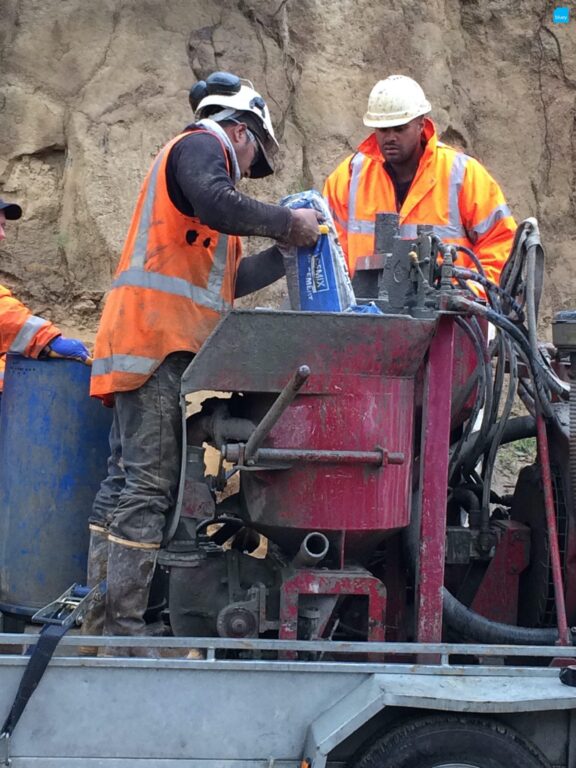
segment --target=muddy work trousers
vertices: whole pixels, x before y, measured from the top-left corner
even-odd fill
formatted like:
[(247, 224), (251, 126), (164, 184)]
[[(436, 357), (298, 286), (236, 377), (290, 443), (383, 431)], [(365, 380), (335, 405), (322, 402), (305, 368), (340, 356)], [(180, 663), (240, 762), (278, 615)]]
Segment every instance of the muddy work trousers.
[(181, 377), (194, 356), (190, 353), (174, 353), (168, 356), (141, 388), (115, 394), (114, 417), (110, 433), (110, 457), (108, 461), (108, 476), (102, 483), (95, 499), (90, 522), (107, 529), (112, 536), (138, 544), (160, 547), (168, 515), (172, 510), (177, 499), (182, 443), (182, 417), (179, 395)]

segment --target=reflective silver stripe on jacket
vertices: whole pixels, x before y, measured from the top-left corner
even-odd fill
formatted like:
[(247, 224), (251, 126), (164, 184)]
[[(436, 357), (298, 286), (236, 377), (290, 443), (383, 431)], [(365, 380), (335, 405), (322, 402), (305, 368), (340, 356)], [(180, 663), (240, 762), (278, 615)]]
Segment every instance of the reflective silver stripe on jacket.
[[(459, 206), (459, 197), (469, 157), (462, 153), (457, 153), (454, 158), (450, 174), (448, 186), (448, 223), (444, 225), (433, 224), (433, 230), (438, 236), (444, 239), (456, 239), (468, 236), (461, 222)], [(356, 214), (357, 199), (361, 169), (366, 156), (362, 153), (357, 153), (351, 160), (351, 172), (349, 199), (349, 205), (348, 232), (358, 234), (374, 234), (374, 221), (359, 218)], [(407, 239), (417, 236), (416, 224), (401, 224), (400, 229), (400, 237)]]
[(349, 193), (349, 204), (348, 229), (349, 233), (360, 234), (374, 234), (374, 221), (367, 219), (361, 219), (356, 216), (357, 202), (356, 202), (360, 180), (360, 176), (365, 157), (364, 153), (358, 153), (351, 159), (351, 175)]
[[(213, 263), (210, 272), (207, 286), (208, 292), (207, 297), (217, 298), (220, 303), (221, 307), (220, 311), (224, 311), (230, 308), (230, 304), (226, 302), (220, 297), (220, 293), (224, 280), (227, 263), (228, 236), (220, 233), (214, 254)], [(202, 303), (202, 301), (197, 301), (197, 303)]]
[(143, 203), (140, 217), (138, 225), (138, 231), (134, 245), (130, 261), (131, 267), (143, 267), (145, 266), (152, 211), (156, 192), (158, 171), (165, 152), (161, 152), (155, 160), (151, 171), (145, 199)]
[(347, 231), (348, 227), (347, 222), (339, 217), (335, 212), (334, 210), (330, 209), (331, 214), (335, 223), (337, 223), (343, 230)]
[(92, 376), (105, 375), (114, 372), (119, 372), (143, 375), (151, 374), (158, 366), (160, 361), (154, 358), (135, 355), (118, 354), (103, 358), (95, 359), (92, 366)]
[(506, 204), (501, 204), (492, 210), (492, 211), (484, 220), (473, 226), (470, 235), (471, 242), (475, 243), (480, 236), (484, 235), (501, 219), (512, 216), (509, 206)]
[(23, 354), (30, 343), (40, 328), (47, 325), (49, 321), (40, 317), (31, 315), (26, 321), (17, 334), (9, 349), (10, 352)]
[(443, 239), (454, 239), (465, 238), (467, 234), (462, 224), (459, 206), (459, 197), (463, 182), (467, 164), (470, 158), (466, 155), (462, 153), (458, 153), (454, 157), (448, 184), (448, 223), (445, 225), (433, 225), (433, 230), (436, 235)]
[[(213, 290), (199, 287), (182, 278), (175, 277), (149, 271), (139, 267), (133, 267), (121, 273), (113, 282), (112, 289), (126, 286), (137, 287), (159, 291), (173, 295), (184, 297), (202, 306), (219, 312), (223, 312), (231, 308), (231, 304), (223, 299), (215, 290), (221, 286), (225, 267), (218, 264), (218, 251), (220, 247), (220, 239), (215, 254), (214, 263), (209, 276), (209, 286), (212, 280)], [(225, 250), (224, 244), (220, 250)], [(224, 236), (221, 240), (228, 240)]]
[(158, 181), (158, 173), (164, 156), (172, 147), (164, 147), (155, 160), (149, 178), (144, 201), (142, 205), (136, 238), (130, 259), (130, 267), (124, 271), (113, 281), (112, 289), (122, 286), (130, 286), (147, 288), (185, 297), (204, 307), (220, 312), (230, 309), (232, 305), (220, 296), (227, 264), (228, 235), (219, 234), (206, 289), (182, 278), (169, 276), (145, 269), (149, 234), (152, 221), (152, 216)]

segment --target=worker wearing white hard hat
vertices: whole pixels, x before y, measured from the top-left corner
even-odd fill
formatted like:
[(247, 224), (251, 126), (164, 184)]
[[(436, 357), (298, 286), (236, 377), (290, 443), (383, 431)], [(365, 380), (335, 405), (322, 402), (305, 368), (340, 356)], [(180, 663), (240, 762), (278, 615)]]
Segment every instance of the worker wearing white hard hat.
[[(431, 225), (435, 233), (445, 241), (475, 251), (489, 279), (496, 282), (510, 251), (516, 226), (499, 184), (477, 160), (465, 153), (440, 142), (433, 122), (427, 115), (433, 109), (421, 86), (406, 75), (392, 75), (375, 83), (370, 93), (363, 123), (374, 131), (359, 146), (356, 152), (345, 159), (327, 179), (324, 192), (329, 204), (351, 272), (371, 268), (374, 251), (374, 226), (376, 213), (398, 213), (401, 237), (414, 237), (417, 224)], [(462, 251), (459, 256), (460, 265), (474, 268), (474, 263)]]
[(432, 108), (421, 87), (417, 82), (407, 76), (399, 75), (392, 75), (386, 79), (377, 82), (369, 96), (367, 109), (363, 121), (366, 126), (377, 128), (396, 127), (407, 123), (416, 118), (429, 113)]
[[(167, 524), (176, 502), (182, 450), (181, 376), (234, 299), (265, 286), (284, 275), (283, 253), (275, 246), (242, 260), (239, 235), (260, 235), (295, 246), (312, 246), (319, 236), (318, 215), (313, 209), (295, 210), (259, 202), (236, 188), (241, 178), (260, 178), (273, 173), (277, 145), (267, 104), (251, 85), (231, 73), (216, 72), (194, 86), (189, 95), (196, 120), (161, 149), (144, 180), (120, 260), (97, 333), (90, 393), (114, 404), (114, 418), (110, 436), (109, 472), (95, 499), (90, 520), (89, 586), (107, 578), (106, 606), (95, 606), (82, 626), (85, 634), (143, 634), (145, 626), (144, 618), (158, 551), (169, 528)], [(198, 445), (195, 460), (199, 496), (209, 492), (203, 481), (203, 448)], [(143, 649), (125, 648), (123, 654), (139, 655)], [(190, 464), (193, 447), (186, 454)]]
[[(275, 135), (269, 111), (266, 102), (254, 89), (250, 81), (241, 81), (240, 88), (234, 93), (210, 93), (207, 86), (206, 95), (202, 95), (203, 91), (202, 87), (198, 88), (198, 84), (191, 90), (190, 101), (194, 109), (196, 119), (209, 118), (221, 124), (230, 121), (245, 122), (255, 135), (259, 145), (262, 156), (258, 161), (251, 166), (250, 178), (259, 178), (272, 174), (275, 169), (275, 160), (279, 148)], [(200, 101), (196, 105), (194, 99), (201, 95)], [(218, 73), (222, 76), (228, 73)]]

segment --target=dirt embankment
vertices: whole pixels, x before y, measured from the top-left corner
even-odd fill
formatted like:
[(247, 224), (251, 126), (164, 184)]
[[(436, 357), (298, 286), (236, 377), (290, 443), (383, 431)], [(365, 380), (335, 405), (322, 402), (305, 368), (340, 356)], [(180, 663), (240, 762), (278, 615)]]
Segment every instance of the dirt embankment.
[[(446, 141), (456, 143), (485, 163), (501, 183), (517, 218), (537, 215), (549, 251), (543, 320), (548, 322), (553, 311), (573, 305), (576, 263), (572, 257), (575, 222), (574, 176), (575, 158), (576, 21), (561, 26), (552, 22), (553, 3), (536, 0), (435, 0), (425, 6), (404, 0), (376, 4), (370, 0), (342, 0), (337, 3), (314, 0), (121, 0), (1, 0), (0, 53), (0, 193), (22, 203), (26, 215), (0, 248), (0, 281), (10, 286), (40, 314), (48, 315), (91, 341), (142, 177), (157, 149), (190, 119), (186, 93), (191, 83), (215, 69), (229, 69), (251, 79), (269, 101), (282, 148), (280, 171), (270, 180), (249, 183), (250, 192), (268, 202), (303, 188), (321, 187), (326, 174), (366, 135), (361, 119), (372, 83), (394, 71), (418, 78), (434, 107), (433, 115)], [(251, 299), (251, 303), (277, 302), (282, 286)]]

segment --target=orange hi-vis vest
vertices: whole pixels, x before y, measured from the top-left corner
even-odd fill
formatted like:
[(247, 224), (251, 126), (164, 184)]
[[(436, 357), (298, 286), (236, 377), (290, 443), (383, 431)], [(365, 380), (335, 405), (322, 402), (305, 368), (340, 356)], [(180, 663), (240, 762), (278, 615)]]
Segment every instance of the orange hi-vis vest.
[(51, 322), (43, 318), (33, 315), (27, 307), (14, 297), (9, 289), (0, 284), (0, 393), (3, 389), (5, 364), (5, 356), (8, 352), (20, 354), (32, 358), (37, 358), (50, 341), (60, 335), (60, 330)]
[[(376, 213), (399, 213), (400, 237), (407, 239), (416, 237), (417, 224), (432, 225), (434, 231), (444, 242), (463, 245), (474, 251), (483, 266), (487, 278), (497, 283), (502, 268), (510, 253), (516, 226), (500, 187), (480, 163), (467, 155), (438, 141), (433, 121), (426, 118), (424, 128), (425, 147), (414, 178), (401, 208), (397, 211), (394, 184), (383, 166), (383, 158), (374, 133), (358, 147), (357, 152), (343, 161), (327, 179), (323, 193), (330, 207), (351, 274), (357, 269), (369, 269), (374, 250), (374, 229)], [(470, 257), (460, 251), (456, 264), (466, 268), (475, 269)]]
[[(91, 380), (91, 395), (100, 396), (140, 388), (170, 352), (182, 351), (197, 352), (226, 311), (232, 308), (238, 263), (241, 255), (241, 246), (239, 237), (221, 234), (204, 224), (197, 218), (184, 215), (172, 204), (167, 190), (166, 167), (170, 149), (190, 132), (184, 132), (168, 142), (158, 154), (142, 185), (120, 261), (105, 306), (96, 338)], [(216, 136), (221, 143), (229, 171), (230, 165), (225, 144), (217, 134), (203, 130)]]

